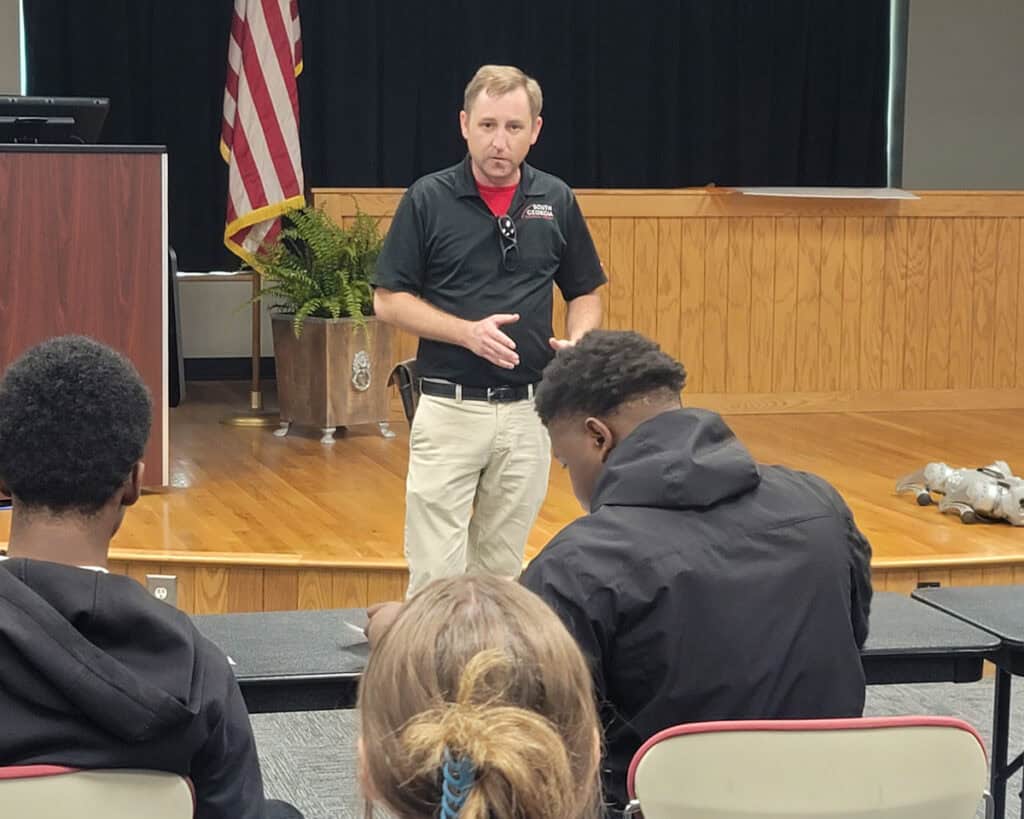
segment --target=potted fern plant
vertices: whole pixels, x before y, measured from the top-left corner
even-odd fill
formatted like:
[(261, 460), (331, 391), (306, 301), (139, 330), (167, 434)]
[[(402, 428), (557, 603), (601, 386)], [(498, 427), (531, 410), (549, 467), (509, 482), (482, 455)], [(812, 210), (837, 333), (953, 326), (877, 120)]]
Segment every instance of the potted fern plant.
[(386, 383), (391, 367), (392, 329), (372, 316), (373, 295), (370, 280), (382, 241), (376, 221), (361, 212), (348, 228), (335, 223), (322, 211), (308, 206), (285, 213), (280, 234), (256, 256), (257, 268), (263, 285), (257, 297), (271, 303), (274, 347), (281, 426), (274, 434), (283, 438), (294, 424), (319, 427), (323, 444), (333, 443), (336, 428), (377, 421), (385, 437), (394, 436), (387, 426), (388, 392)]

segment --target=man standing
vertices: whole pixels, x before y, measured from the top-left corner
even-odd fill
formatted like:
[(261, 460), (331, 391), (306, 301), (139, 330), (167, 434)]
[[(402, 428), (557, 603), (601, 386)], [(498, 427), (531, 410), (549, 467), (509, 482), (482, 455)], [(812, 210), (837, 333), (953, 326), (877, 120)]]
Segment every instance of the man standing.
[[(467, 86), (459, 124), (469, 152), (462, 163), (419, 179), (408, 189), (396, 212), (376, 268), (374, 308), (378, 317), (420, 337), (417, 364), (422, 394), (412, 427), (406, 501), (405, 552), (410, 571), (409, 595), (435, 578), (475, 569), (516, 578), (520, 573), (526, 539), (546, 494), (551, 443), (533, 408), (534, 389), (553, 351), (570, 345), (600, 323), (601, 305), (597, 289), (606, 281), (591, 238), (572, 191), (563, 181), (523, 163), (540, 132), (542, 97), (538, 83), (515, 67), (490, 65), (481, 67)], [(552, 329), (553, 282), (567, 301), (567, 339), (554, 339)]]
[(633, 332), (596, 331), (560, 353), (545, 370), (535, 406), (551, 435), (554, 455), (568, 469), (575, 494), (588, 514), (566, 527), (532, 560), (521, 581), (557, 611), (591, 663), (605, 731), (604, 793), (621, 808), (626, 799), (626, 773), (633, 754), (652, 734), (677, 723), (750, 718), (817, 718), (861, 716), (866, 688), (859, 652), (867, 636), (871, 596), (870, 547), (839, 494), (821, 478), (779, 466), (757, 465), (720, 416), (706, 410), (681, 408), (680, 393), (686, 378), (685, 369), (650, 341)]

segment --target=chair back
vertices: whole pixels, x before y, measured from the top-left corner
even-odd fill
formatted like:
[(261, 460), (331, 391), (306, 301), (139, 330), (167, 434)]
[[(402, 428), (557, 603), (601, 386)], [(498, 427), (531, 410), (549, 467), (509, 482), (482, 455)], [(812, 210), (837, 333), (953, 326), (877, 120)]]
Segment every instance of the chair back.
[(32, 817), (36, 819), (176, 819), (192, 819), (195, 811), (194, 795), (189, 780), (177, 775), (165, 772), (121, 769), (84, 770), (51, 765), (26, 765), (20, 766), (0, 767), (0, 817)]
[(633, 757), (626, 784), (632, 801), (626, 814), (642, 812), (644, 819), (931, 819), (973, 819), (983, 798), (989, 815), (987, 759), (982, 739), (970, 725), (958, 719), (939, 717), (890, 717), (880, 718), (817, 720), (767, 720), (697, 723), (668, 728), (648, 740)]

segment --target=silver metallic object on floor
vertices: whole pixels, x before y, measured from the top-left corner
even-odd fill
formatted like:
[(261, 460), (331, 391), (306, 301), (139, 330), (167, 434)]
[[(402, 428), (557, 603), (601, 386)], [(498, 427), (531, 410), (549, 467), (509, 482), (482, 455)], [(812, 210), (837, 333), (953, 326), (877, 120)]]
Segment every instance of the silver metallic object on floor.
[(933, 503), (932, 492), (941, 496), (937, 504), (941, 513), (957, 513), (963, 523), (974, 523), (980, 520), (985, 521), (1005, 520), (1015, 526), (1024, 526), (1024, 478), (1015, 476), (1006, 462), (997, 460), (988, 466), (975, 469), (957, 469), (940, 462), (929, 463), (923, 469), (902, 478), (896, 483), (896, 493), (914, 492), (919, 505), (925, 506)]

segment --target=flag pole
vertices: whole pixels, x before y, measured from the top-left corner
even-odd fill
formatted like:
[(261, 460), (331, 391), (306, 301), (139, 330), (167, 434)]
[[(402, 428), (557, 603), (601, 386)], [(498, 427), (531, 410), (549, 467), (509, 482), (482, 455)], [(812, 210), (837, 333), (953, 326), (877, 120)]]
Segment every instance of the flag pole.
[(255, 269), (250, 272), (252, 287), (252, 344), (251, 361), (252, 365), (250, 391), (250, 412), (234, 413), (221, 419), (222, 424), (233, 426), (266, 428), (280, 425), (280, 417), (278, 412), (267, 412), (263, 410), (263, 402), (260, 367), (261, 361), (261, 322), (260, 275)]
[(252, 274), (253, 291), (252, 316), (252, 374), (250, 398), (250, 410), (259, 411), (263, 410), (263, 402), (261, 388), (261, 332), (262, 318), (260, 313), (261, 301), (259, 297), (259, 275), (255, 270)]

